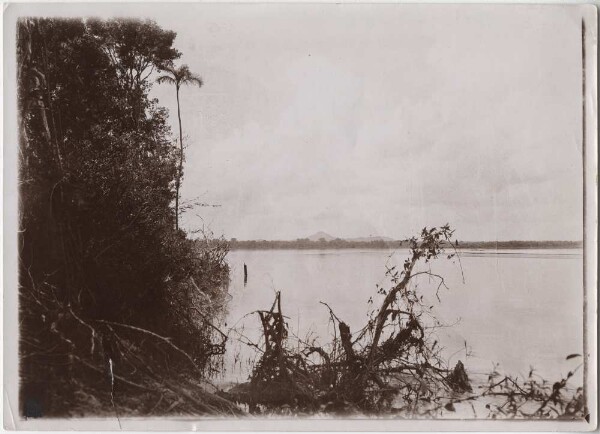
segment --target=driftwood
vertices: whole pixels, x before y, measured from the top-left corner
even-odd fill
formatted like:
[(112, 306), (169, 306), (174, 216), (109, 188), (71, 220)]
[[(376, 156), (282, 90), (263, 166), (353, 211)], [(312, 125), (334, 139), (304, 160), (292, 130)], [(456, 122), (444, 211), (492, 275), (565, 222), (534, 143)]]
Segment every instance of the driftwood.
[[(348, 324), (339, 318), (328, 304), (322, 302), (329, 310), (331, 320), (339, 333), (327, 349), (301, 341), (301, 349), (287, 346), (288, 332), (281, 311), (281, 296), (278, 292), (273, 306), (269, 311), (258, 311), (263, 331), (264, 353), (254, 369), (250, 384), (231, 390), (238, 400), (250, 400), (252, 405), (261, 405), (274, 408), (285, 404), (303, 408), (320, 408), (333, 411), (346, 411), (351, 408), (368, 412), (389, 408), (397, 397), (406, 402), (414, 403), (440, 389), (448, 391), (469, 390), (468, 380), (461, 365), (451, 372), (445, 367), (435, 343), (429, 341), (425, 331), (433, 327), (424, 322), (425, 306), (410, 284), (417, 275), (426, 274), (439, 280), (438, 290), (444, 283), (443, 278), (432, 273), (414, 273), (413, 269), (419, 261), (427, 262), (438, 257), (447, 246), (454, 246), (451, 239), (452, 231), (447, 225), (440, 228), (424, 229), (419, 239), (410, 239), (411, 254), (401, 271), (387, 270), (393, 286), (387, 291), (380, 289), (383, 300), (371, 319), (364, 328), (353, 334)], [(308, 357), (317, 352), (322, 362), (316, 363)], [(384, 332), (388, 338), (383, 340)]]
[[(329, 311), (330, 320), (334, 325), (333, 341), (324, 347), (296, 338), (298, 342), (288, 346), (288, 329), (281, 311), (282, 299), (278, 292), (270, 311), (258, 311), (264, 335), (264, 352), (254, 368), (251, 381), (234, 387), (227, 396), (233, 400), (249, 404), (252, 412), (262, 410), (280, 413), (285, 406), (286, 411), (319, 411), (341, 413), (354, 412), (380, 414), (384, 412), (397, 413), (407, 417), (433, 417), (457, 410), (456, 406), (466, 402), (475, 413), (474, 400), (486, 398), (494, 398), (485, 407), (489, 417), (552, 418), (583, 419), (587, 413), (582, 388), (570, 393), (567, 384), (574, 371), (558, 382), (537, 381), (531, 371), (528, 379), (520, 380), (506, 376), (497, 382), (498, 373), (490, 374), (490, 384), (476, 395), (462, 360), (451, 369), (442, 357), (440, 347), (434, 333), (438, 323), (413, 282), (420, 275), (436, 280), (435, 297), (439, 300), (439, 290), (446, 287), (443, 277), (429, 271), (414, 271), (418, 262), (427, 263), (441, 256), (451, 259), (457, 255), (451, 229), (446, 225), (439, 228), (423, 229), (419, 238), (409, 239), (410, 253), (401, 270), (389, 268), (387, 274), (392, 283), (390, 290), (378, 286), (378, 293), (383, 299), (379, 307), (373, 311), (367, 325), (353, 333), (348, 324), (338, 317), (327, 303), (321, 302)], [(314, 354), (319, 354), (319, 361), (309, 357)], [(448, 254), (443, 251), (449, 248), (454, 250)], [(570, 355), (566, 359), (575, 358), (580, 355)]]

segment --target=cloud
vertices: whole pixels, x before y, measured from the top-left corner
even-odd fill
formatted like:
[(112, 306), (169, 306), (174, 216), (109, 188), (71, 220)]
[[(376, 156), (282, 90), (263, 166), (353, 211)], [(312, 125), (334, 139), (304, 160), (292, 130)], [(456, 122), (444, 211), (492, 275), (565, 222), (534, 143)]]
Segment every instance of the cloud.
[[(322, 229), (338, 236), (386, 235), (401, 238), (423, 226), (451, 222), (467, 239), (579, 239), (581, 230), (581, 168), (579, 26), (563, 8), (435, 7), (411, 6), (325, 5), (248, 8), (195, 5), (189, 9), (190, 22), (164, 16), (156, 19), (178, 32), (177, 43), (190, 67), (204, 76), (206, 87), (182, 92), (184, 130), (189, 137), (183, 196), (189, 198), (200, 194), (223, 207), (199, 211), (220, 232), (240, 238), (297, 238)], [(174, 109), (172, 89), (156, 89), (160, 102)], [(198, 225), (200, 220), (190, 213), (185, 224)]]

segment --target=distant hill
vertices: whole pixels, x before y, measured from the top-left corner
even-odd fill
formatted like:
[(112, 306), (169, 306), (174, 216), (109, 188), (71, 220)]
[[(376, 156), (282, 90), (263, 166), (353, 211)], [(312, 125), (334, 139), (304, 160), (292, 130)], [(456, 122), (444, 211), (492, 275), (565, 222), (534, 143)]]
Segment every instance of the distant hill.
[(309, 241), (319, 241), (320, 239), (324, 239), (327, 241), (331, 241), (335, 239), (337, 237), (334, 237), (322, 231), (320, 231), (308, 237)]

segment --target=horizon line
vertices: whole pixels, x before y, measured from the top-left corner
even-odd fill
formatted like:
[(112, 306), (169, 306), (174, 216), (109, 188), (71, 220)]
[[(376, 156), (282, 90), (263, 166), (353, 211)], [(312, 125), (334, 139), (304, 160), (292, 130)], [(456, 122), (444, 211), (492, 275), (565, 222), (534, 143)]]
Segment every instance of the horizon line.
[[(583, 243), (583, 240), (555, 239), (516, 239), (494, 240), (460, 240), (459, 238), (458, 243), (494, 243), (517, 242), (558, 242), (579, 243)], [(346, 238), (336, 237), (331, 241), (335, 240), (352, 241), (359, 242), (356, 240), (360, 239), (375, 238), (380, 240), (373, 240), (373, 241), (396, 242), (408, 241), (411, 238), (395, 238), (383, 236), (364, 236), (362, 237), (350, 237)], [(230, 237), (227, 241), (235, 240), (239, 242), (242, 241), (262, 241), (273, 242), (277, 241), (288, 242), (293, 242), (301, 240), (308, 240), (314, 242), (320, 242), (311, 240), (307, 237), (291, 239), (268, 239), (262, 238), (244, 239), (240, 239), (236, 237)], [(388, 238), (388, 240), (381, 240), (383, 238)]]

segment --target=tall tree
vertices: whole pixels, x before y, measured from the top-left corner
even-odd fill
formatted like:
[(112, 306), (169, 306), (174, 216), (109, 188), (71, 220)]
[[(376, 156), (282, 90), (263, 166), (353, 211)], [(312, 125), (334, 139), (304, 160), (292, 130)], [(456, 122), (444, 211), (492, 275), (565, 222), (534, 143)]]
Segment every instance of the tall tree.
[(203, 84), (202, 78), (192, 73), (187, 65), (182, 65), (181, 67), (177, 68), (168, 66), (163, 69), (168, 73), (161, 76), (157, 79), (158, 84), (165, 83), (174, 84), (176, 89), (179, 130), (180, 144), (180, 154), (178, 175), (176, 181), (176, 203), (175, 207), (176, 215), (176, 230), (179, 230), (179, 193), (183, 168), (183, 161), (184, 155), (182, 133), (182, 127), (179, 92), (182, 85), (196, 85), (200, 88)]
[[(173, 140), (166, 110), (150, 97), (153, 70), (165, 71), (181, 55), (172, 45), (175, 34), (146, 21), (24, 18), (17, 25), (18, 97), (20, 141), (19, 190), (19, 255), (20, 407), (24, 415), (35, 415), (40, 407), (46, 415), (68, 415), (77, 400), (76, 389), (84, 384), (88, 393), (101, 398), (103, 381), (90, 377), (89, 370), (105, 373), (110, 359), (124, 376), (125, 361), (114, 358), (120, 351), (119, 336), (99, 324), (104, 321), (126, 324), (174, 339), (172, 343), (193, 356), (198, 366), (207, 366), (216, 351), (212, 343), (213, 329), (201, 321), (212, 318), (227, 268), (223, 258), (226, 247), (211, 250), (175, 232), (173, 203), (181, 170), (180, 152)], [(140, 359), (146, 366), (153, 362), (152, 356), (145, 345)], [(202, 289), (202, 296), (188, 289), (194, 285)], [(128, 375), (143, 375), (143, 368)], [(104, 331), (90, 334), (90, 327)]]

